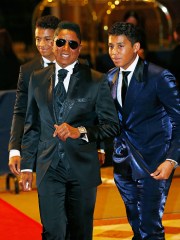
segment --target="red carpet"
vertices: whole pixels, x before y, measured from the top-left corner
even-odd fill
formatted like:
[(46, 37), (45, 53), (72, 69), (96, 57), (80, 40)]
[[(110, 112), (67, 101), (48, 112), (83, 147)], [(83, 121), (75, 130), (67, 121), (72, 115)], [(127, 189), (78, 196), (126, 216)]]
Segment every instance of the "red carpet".
[(6, 202), (4, 200), (0, 199), (0, 239), (7, 240), (23, 240), (21, 239), (30, 240), (41, 240), (41, 225), (37, 222), (27, 216)]

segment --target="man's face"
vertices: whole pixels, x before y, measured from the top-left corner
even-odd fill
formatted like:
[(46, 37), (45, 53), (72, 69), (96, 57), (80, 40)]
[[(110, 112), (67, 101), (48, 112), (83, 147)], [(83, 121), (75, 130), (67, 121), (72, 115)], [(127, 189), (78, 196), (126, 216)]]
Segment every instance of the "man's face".
[[(63, 68), (71, 64), (77, 60), (79, 56), (81, 48), (80, 41), (77, 36), (75, 32), (67, 29), (62, 29), (64, 30), (61, 30), (54, 40), (54, 46), (53, 50), (57, 63)], [(76, 49), (72, 49), (71, 46), (71, 41), (73, 42), (74, 40), (77, 44), (77, 48)], [(56, 40), (58, 40), (59, 38), (59, 41), (64, 42), (64, 45), (58, 47), (56, 44)]]
[(52, 29), (36, 28), (35, 31), (35, 38), (36, 46), (38, 50), (41, 55), (42, 56), (46, 58), (51, 61), (55, 60), (54, 59), (53, 48), (53, 44), (54, 30)]
[(135, 43), (133, 46), (131, 43), (125, 35), (119, 35), (117, 36), (113, 35), (109, 35), (108, 43), (109, 49), (109, 54), (116, 67), (121, 67), (124, 69), (126, 69), (132, 64), (136, 57), (139, 49), (140, 45), (139, 43)]

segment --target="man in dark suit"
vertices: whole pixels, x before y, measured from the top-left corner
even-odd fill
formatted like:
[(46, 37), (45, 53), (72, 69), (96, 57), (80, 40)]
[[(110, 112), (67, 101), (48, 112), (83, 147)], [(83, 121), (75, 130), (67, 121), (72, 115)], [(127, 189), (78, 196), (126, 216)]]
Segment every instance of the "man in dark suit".
[(55, 61), (54, 54), (52, 50), (53, 46), (53, 42), (54, 32), (58, 25), (60, 21), (57, 17), (51, 15), (47, 15), (37, 19), (35, 29), (35, 40), (37, 49), (39, 53), (34, 59), (20, 66), (20, 70), (18, 84), (17, 88), (16, 99), (12, 123), (11, 131), (11, 135), (9, 145), (9, 149), (10, 153), (9, 158), (9, 166), (12, 173), (16, 175), (20, 175), (20, 161), (21, 157), (20, 155), (21, 147), (21, 143), (24, 127), (24, 122), (26, 113), (28, 94), (28, 87), (31, 73), (36, 70), (41, 69), (49, 65), (47, 64)]
[[(78, 59), (81, 49), (81, 33), (78, 25), (70, 22), (61, 22), (56, 30), (54, 40), (54, 53), (56, 60), (55, 66), (51, 66), (33, 73), (31, 78), (28, 95), (28, 105), (22, 147), (21, 176), (21, 183), (24, 191), (31, 191), (32, 181), (32, 171), (35, 160), (36, 162), (36, 177), (39, 201), (40, 214), (43, 227), (42, 240), (48, 240), (53, 239), (64, 240), (66, 231), (66, 222), (68, 222), (70, 234), (72, 240), (92, 240), (93, 216), (97, 187), (101, 183), (100, 172), (100, 164), (98, 159), (97, 146), (97, 142), (109, 137), (114, 136), (119, 133), (119, 127), (118, 118), (108, 84), (107, 80), (103, 74), (90, 69), (88, 65), (79, 63)], [(62, 83), (63, 77), (59, 76), (62, 72), (66, 72)]]
[(110, 28), (108, 37), (109, 53), (116, 67), (108, 72), (108, 77), (111, 88), (112, 95), (118, 112), (121, 129), (121, 134), (115, 138), (113, 158), (115, 182), (125, 204), (128, 220), (134, 233), (133, 240), (165, 240), (164, 229), (162, 223), (162, 218), (169, 189), (175, 168), (180, 160), (180, 95), (177, 88), (175, 77), (167, 70), (141, 59), (137, 54), (140, 48), (139, 37), (138, 32), (136, 27), (129, 23), (125, 23), (117, 22)]

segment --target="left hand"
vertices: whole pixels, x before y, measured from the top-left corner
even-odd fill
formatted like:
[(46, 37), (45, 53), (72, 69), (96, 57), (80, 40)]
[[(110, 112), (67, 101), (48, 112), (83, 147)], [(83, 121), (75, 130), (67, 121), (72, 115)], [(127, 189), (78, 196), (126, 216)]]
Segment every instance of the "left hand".
[(105, 153), (98, 152), (98, 158), (101, 166), (104, 164), (105, 160)]
[(57, 137), (56, 136), (63, 141), (67, 141), (65, 140), (69, 137), (73, 139), (76, 139), (80, 137), (80, 133), (78, 129), (79, 128), (75, 128), (66, 123), (62, 123), (61, 125), (56, 125), (56, 124), (54, 125), (55, 129), (53, 136), (53, 137)]
[(174, 168), (174, 166), (169, 162), (171, 161), (166, 161), (168, 160), (164, 161), (162, 164), (161, 163), (158, 167), (155, 171), (156, 172), (151, 173), (151, 175), (154, 179), (159, 180), (164, 180), (168, 179), (172, 172)]

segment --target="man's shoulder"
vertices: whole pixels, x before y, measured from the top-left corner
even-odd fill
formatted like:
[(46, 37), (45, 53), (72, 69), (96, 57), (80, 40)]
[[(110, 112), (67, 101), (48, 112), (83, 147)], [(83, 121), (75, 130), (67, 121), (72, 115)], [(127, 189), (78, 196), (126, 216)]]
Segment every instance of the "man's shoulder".
[(119, 67), (114, 67), (112, 68), (108, 71), (106, 75), (107, 75), (107, 78), (110, 83), (114, 78), (115, 75), (118, 75), (119, 71)]
[(42, 60), (41, 56), (37, 55), (39, 56), (35, 56), (34, 58), (27, 62), (22, 65), (21, 66), (21, 70), (24, 71), (33, 71), (39, 69), (43, 68), (42, 67)]
[(44, 68), (36, 69), (33, 71), (33, 75), (37, 77), (48, 76), (49, 76), (55, 73), (55, 69), (54, 65), (49, 65), (51, 66), (48, 66)]

